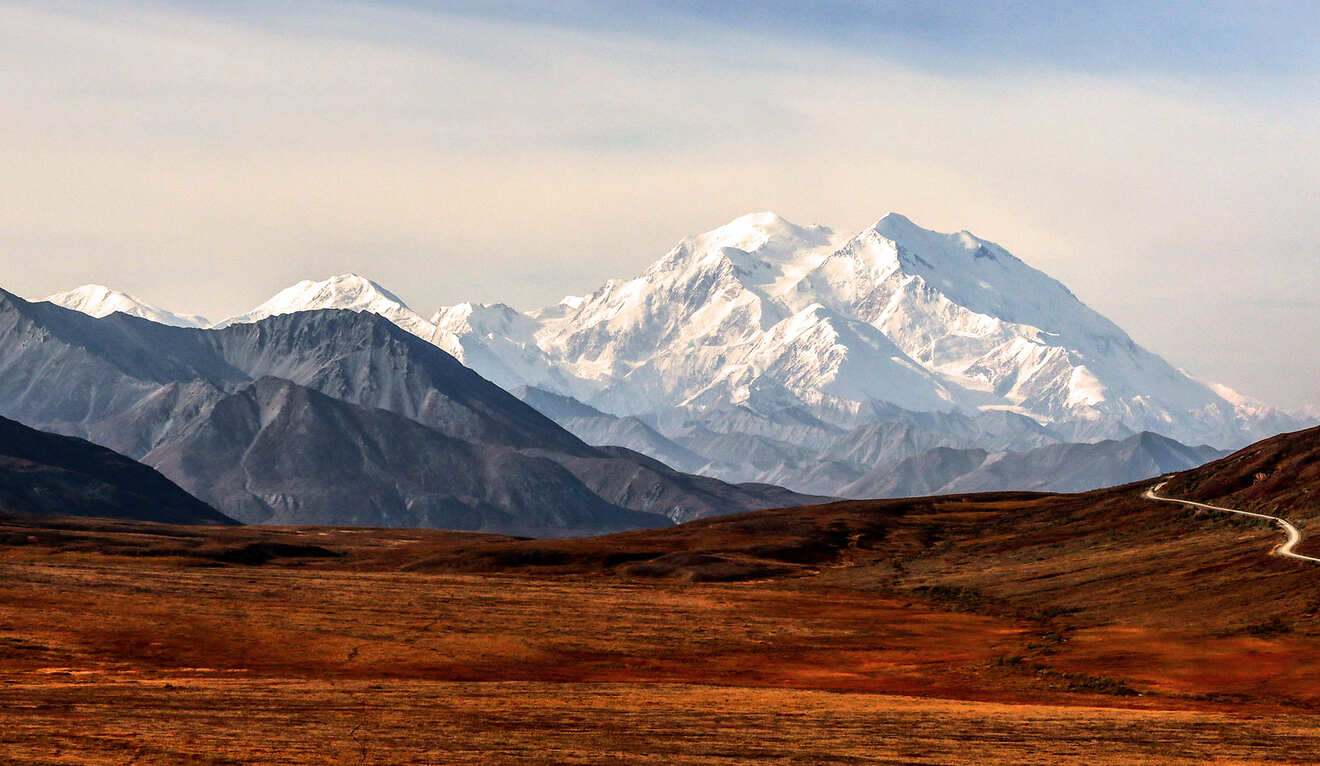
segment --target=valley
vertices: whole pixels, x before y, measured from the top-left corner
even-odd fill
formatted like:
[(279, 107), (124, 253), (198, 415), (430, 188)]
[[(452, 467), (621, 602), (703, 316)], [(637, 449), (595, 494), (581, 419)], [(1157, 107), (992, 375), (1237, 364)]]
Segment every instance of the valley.
[(0, 766), (628, 765), (1241, 766), (1320, 763), (1320, 197), (1319, 37), (1320, 3), (704, 2), (299, 0), (231, 3), (102, 0), (0, 4), (0, 159), (7, 190), (0, 203)]
[[(0, 414), (0, 540), (0, 753), (24, 763), (612, 762), (697, 763), (1093, 763), (1097, 746), (1111, 763), (1299, 762), (1320, 746), (1320, 608), (1317, 542), (1320, 430), (1287, 432), (1231, 452), (1249, 439), (1307, 421), (1193, 379), (1142, 348), (1054, 281), (985, 239), (927, 231), (893, 214), (851, 239), (760, 213), (683, 241), (641, 276), (531, 314), (500, 305), (458, 304), (425, 319), (380, 285), (353, 275), (297, 283), (254, 310), (217, 322), (148, 305), (105, 287), (88, 286), (35, 303), (0, 290)], [(1299, 539), (1276, 554), (1279, 526)]]
[[(1073, 495), (1006, 493), (836, 503), (694, 521), (676, 527), (587, 538), (539, 540), (447, 531), (326, 527), (186, 527), (86, 519), (7, 520), (0, 528), (0, 748), (27, 763), (51, 763), (426, 762), (803, 762), (983, 763), (989, 760), (1090, 764), (1099, 745), (1113, 763), (1298, 762), (1320, 745), (1320, 670), (1310, 660), (1320, 642), (1320, 566), (1270, 555), (1277, 528), (1145, 499), (1148, 483)], [(1261, 472), (1287, 483), (1314, 464), (1316, 431), (1283, 436), (1170, 480), (1208, 500)], [(1304, 505), (1287, 514), (1304, 531), (1320, 522), (1320, 509)], [(1309, 536), (1298, 552), (1317, 551)]]

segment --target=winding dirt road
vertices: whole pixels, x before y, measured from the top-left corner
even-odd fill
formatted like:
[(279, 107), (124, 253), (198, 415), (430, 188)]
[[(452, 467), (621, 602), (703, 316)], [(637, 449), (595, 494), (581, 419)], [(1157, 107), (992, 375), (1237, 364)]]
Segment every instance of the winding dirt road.
[(1153, 501), (1173, 503), (1210, 510), (1264, 519), (1275, 523), (1283, 529), (1287, 537), (1285, 542), (1275, 547), (1272, 552), (1283, 557), (1319, 563), (1320, 558), (1295, 553), (1294, 548), (1303, 540), (1299, 530), (1291, 523), (1280, 517), (1210, 505), (1193, 501), (1164, 497), (1155, 494), (1168, 482), (1162, 482), (1145, 491), (1143, 497)]

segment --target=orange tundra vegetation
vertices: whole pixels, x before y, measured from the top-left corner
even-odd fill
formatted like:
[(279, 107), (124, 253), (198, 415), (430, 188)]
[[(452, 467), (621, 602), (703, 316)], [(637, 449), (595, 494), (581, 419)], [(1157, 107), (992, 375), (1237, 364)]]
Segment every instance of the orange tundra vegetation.
[[(1268, 555), (1281, 538), (1273, 526), (1143, 500), (1146, 483), (1075, 495), (997, 494), (840, 503), (703, 520), (668, 529), (569, 540), (535, 540), (442, 531), (317, 528), (202, 528), (91, 520), (9, 520), (0, 527), (0, 755), (14, 763), (847, 763), (1098, 763), (1307, 762), (1320, 746), (1320, 567)], [(1320, 536), (1313, 497), (1320, 438), (1314, 430), (1280, 437), (1170, 480), (1165, 494), (1287, 515), (1309, 539)]]

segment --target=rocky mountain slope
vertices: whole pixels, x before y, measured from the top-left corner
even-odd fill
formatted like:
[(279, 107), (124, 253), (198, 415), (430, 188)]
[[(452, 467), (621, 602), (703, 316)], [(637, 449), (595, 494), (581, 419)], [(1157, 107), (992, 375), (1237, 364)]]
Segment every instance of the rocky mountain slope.
[(234, 521), (188, 493), (156, 471), (110, 450), (80, 439), (38, 431), (6, 418), (0, 418), (0, 515), (37, 516), (85, 516), (180, 524), (231, 525)]
[(604, 500), (553, 460), (527, 456), (514, 449), (460, 440), (387, 410), (357, 406), (278, 378), (264, 377), (212, 404), (193, 421), (143, 458), (203, 498), (249, 522), (286, 525), (324, 524), (327, 518), (345, 525), (493, 530), (529, 534), (585, 534), (662, 525), (663, 518), (647, 513), (628, 511)]
[[(664, 524), (693, 517), (801, 502), (802, 496), (770, 486), (733, 487), (712, 479), (686, 477), (635, 453), (592, 448), (430, 343), (372, 313), (331, 310), (278, 315), (217, 330), (176, 328), (117, 314), (99, 320), (46, 303), (30, 303), (0, 291), (0, 412), (50, 430), (80, 436), (156, 463), (167, 473), (243, 520), (336, 523), (445, 523), (459, 518), (491, 530), (549, 534)], [(426, 499), (441, 485), (391, 472), (383, 458), (387, 431), (408, 432), (411, 423), (433, 433), (408, 437), (428, 459), (474, 475), (451, 481), (464, 489), (451, 497)], [(313, 457), (334, 445), (341, 450), (326, 464), (360, 478), (373, 495), (348, 494), (334, 504), (313, 481), (298, 481)], [(276, 378), (327, 397), (273, 390), (262, 378)], [(249, 462), (256, 454), (271, 458), (261, 467)], [(243, 460), (214, 463), (210, 453)], [(576, 510), (562, 507), (573, 496)]]

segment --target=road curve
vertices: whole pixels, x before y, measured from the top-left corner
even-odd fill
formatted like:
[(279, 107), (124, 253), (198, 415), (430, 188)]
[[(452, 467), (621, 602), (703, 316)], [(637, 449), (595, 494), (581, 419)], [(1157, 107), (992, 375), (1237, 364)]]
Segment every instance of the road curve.
[(1146, 490), (1142, 497), (1153, 501), (1166, 502), (1263, 519), (1273, 522), (1283, 529), (1287, 537), (1285, 542), (1274, 548), (1272, 552), (1282, 557), (1320, 563), (1320, 558), (1295, 553), (1294, 548), (1303, 540), (1299, 530), (1291, 523), (1281, 517), (1215, 506), (1193, 501), (1163, 497), (1156, 494), (1167, 482), (1162, 482)]

